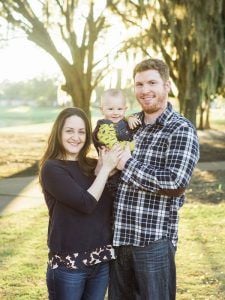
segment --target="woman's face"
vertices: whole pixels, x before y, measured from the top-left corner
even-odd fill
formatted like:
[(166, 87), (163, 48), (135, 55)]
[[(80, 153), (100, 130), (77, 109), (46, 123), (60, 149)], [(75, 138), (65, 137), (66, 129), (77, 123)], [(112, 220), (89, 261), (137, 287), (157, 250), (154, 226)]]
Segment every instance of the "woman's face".
[(62, 144), (66, 152), (66, 159), (69, 160), (77, 160), (79, 152), (80, 152), (84, 145), (86, 140), (86, 130), (84, 121), (79, 117), (74, 115), (75, 116), (68, 117), (66, 120), (64, 125), (62, 129)]

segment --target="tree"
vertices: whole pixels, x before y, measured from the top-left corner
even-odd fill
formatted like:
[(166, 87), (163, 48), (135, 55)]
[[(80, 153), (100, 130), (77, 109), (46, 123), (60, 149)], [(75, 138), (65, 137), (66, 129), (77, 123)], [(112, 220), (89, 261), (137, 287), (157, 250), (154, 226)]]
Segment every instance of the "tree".
[(107, 63), (107, 53), (105, 56), (102, 50), (100, 59), (96, 60), (96, 43), (102, 39), (102, 34), (107, 27), (104, 11), (106, 7), (102, 5), (101, 9), (96, 9), (95, 1), (63, 0), (32, 1), (30, 0), (0, 0), (0, 5), (1, 17), (16, 28), (22, 30), (28, 39), (36, 44), (50, 54), (58, 64), (65, 78), (65, 83), (61, 88), (71, 96), (74, 106), (84, 109), (90, 117), (89, 107), (92, 92), (102, 79), (105, 74)]
[[(180, 0), (169, 1), (167, 0), (147, 1), (143, 0), (135, 1), (129, 1), (125, 0), (126, 8), (126, 12), (122, 10), (124, 6), (120, 3), (120, 8), (118, 1), (109, 1), (111, 6), (122, 18), (127, 25), (131, 24), (140, 27), (139, 37), (132, 38), (127, 45), (127, 48), (134, 47), (142, 49), (144, 55), (149, 55), (149, 48), (152, 47), (157, 53), (160, 52), (170, 69), (171, 76), (178, 89), (178, 98), (181, 112), (196, 125), (196, 120), (197, 110), (200, 106), (203, 100), (207, 102), (211, 95), (216, 93), (222, 77), (224, 78), (225, 69), (225, 24), (224, 20), (225, 4), (225, 0), (207, 1), (201, 0), (197, 1), (193, 0), (188, 1)], [(131, 12), (127, 12), (129, 6)], [(135, 20), (139, 20), (137, 25)]]
[(50, 106), (55, 104), (57, 96), (55, 83), (55, 79), (43, 78), (35, 78), (27, 81), (13, 82), (2, 82), (0, 85), (1, 94), (0, 95), (0, 99), (7, 100), (21, 100), (21, 102), (26, 101), (28, 105), (31, 101), (35, 101), (39, 106)]
[(216, 93), (221, 70), (220, 66), (224, 64), (224, 47), (225, 43), (224, 34), (224, 25), (222, 21), (222, 17), (224, 6), (224, 0), (212, 1), (208, 2), (202, 1), (170, 1), (159, 0), (160, 8), (159, 12), (163, 15), (157, 27), (156, 19), (153, 24), (151, 34), (152, 37), (161, 31), (161, 41), (160, 48), (166, 61), (170, 67), (171, 75), (179, 90), (180, 111), (196, 125), (196, 119), (197, 109), (202, 106), (204, 100), (209, 109), (209, 100), (211, 95)]

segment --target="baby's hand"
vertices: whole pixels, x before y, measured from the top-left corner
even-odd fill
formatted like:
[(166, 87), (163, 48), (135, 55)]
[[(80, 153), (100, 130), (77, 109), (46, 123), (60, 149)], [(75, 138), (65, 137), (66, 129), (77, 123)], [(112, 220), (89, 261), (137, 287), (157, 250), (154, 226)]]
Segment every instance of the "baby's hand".
[(141, 121), (138, 117), (134, 115), (131, 115), (127, 117), (128, 124), (131, 129), (135, 129), (138, 125), (141, 125)]

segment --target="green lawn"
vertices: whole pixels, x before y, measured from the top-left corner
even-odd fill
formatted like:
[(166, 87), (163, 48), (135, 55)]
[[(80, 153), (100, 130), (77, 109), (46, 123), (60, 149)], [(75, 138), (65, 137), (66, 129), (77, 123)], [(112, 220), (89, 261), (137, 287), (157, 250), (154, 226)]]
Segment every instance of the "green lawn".
[(177, 257), (178, 289), (178, 299), (186, 300), (189, 299), (225, 299), (225, 261), (224, 257), (225, 243), (225, 204), (223, 203), (216, 205), (190, 203), (192, 204), (187, 204), (181, 209), (179, 239)]
[[(37, 107), (21, 106), (19, 107), (1, 107), (0, 112), (0, 128), (4, 127), (24, 125), (42, 123), (46, 123), (54, 121), (54, 120), (57, 115), (64, 107)], [(219, 130), (224, 130), (224, 124), (225, 126), (224, 117), (224, 110), (215, 109), (211, 109), (211, 121), (213, 125), (212, 127)], [(92, 106), (91, 111), (94, 124), (96, 119), (102, 117), (100, 110)], [(138, 105), (135, 109), (126, 111), (128, 114), (133, 113), (139, 110)]]
[[(225, 171), (197, 172), (196, 170), (191, 184), (187, 192), (188, 201), (180, 211), (180, 224), (178, 249), (176, 257), (177, 269), (178, 300), (220, 300), (225, 299), (225, 261), (224, 257), (225, 243)], [(47, 299), (45, 280), (45, 275), (47, 252), (46, 242), (47, 226), (47, 212), (45, 206), (0, 217), (0, 299), (7, 300), (15, 300), (20, 299), (31, 300)], [(40, 157), (43, 152), (49, 130), (49, 123), (42, 126), (26, 126), (18, 131), (16, 126), (9, 129), (0, 128), (0, 177), (18, 176), (21, 171), (23, 176), (30, 175), (28, 171)], [(0, 109), (0, 127), (13, 126), (52, 122), (61, 109), (57, 108), (33, 108), (22, 107), (16, 108)], [(225, 127), (224, 114), (213, 113), (213, 127), (224, 131)], [(203, 147), (206, 148), (207, 143), (224, 148), (224, 143), (207, 138)], [(216, 132), (210, 132), (209, 137), (215, 138)], [(96, 109), (93, 116), (97, 117), (98, 113)], [(31, 175), (35, 174), (31, 169)], [(219, 152), (214, 150), (213, 154)]]
[(5, 299), (9, 300), (20, 299), (28, 300), (33, 299), (47, 299), (45, 281), (44, 275), (45, 271), (47, 250), (46, 243), (46, 232), (47, 216), (45, 208), (37, 208), (8, 215), (0, 218), (0, 237), (1, 241), (0, 248), (0, 263), (1, 267), (0, 276), (0, 299)]
[(10, 107), (12, 108), (6, 107), (1, 107), (0, 112), (0, 127), (17, 126), (30, 124), (45, 123), (53, 121), (61, 109), (60, 108), (44, 107), (34, 107), (22, 106), (20, 107)]
[[(177, 293), (177, 300), (215, 299), (219, 300), (225, 299), (225, 261), (224, 257), (225, 241), (225, 204), (211, 205), (188, 203), (181, 209), (181, 213), (178, 250), (176, 259), (177, 263), (178, 295)], [(12, 300), (17, 299), (36, 299), (47, 299), (45, 280), (45, 275), (47, 252), (46, 242), (47, 224), (47, 215), (45, 207), (41, 207), (5, 216), (0, 218), (0, 238), (1, 242), (0, 251), (0, 262), (1, 266), (0, 277), (0, 299)]]

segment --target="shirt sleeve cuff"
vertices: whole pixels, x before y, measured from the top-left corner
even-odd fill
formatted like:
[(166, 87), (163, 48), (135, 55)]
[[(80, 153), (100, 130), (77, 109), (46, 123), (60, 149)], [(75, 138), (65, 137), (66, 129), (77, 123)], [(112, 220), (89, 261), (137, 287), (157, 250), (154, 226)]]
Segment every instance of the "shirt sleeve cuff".
[(138, 162), (132, 157), (128, 159), (124, 167), (124, 170), (122, 172), (121, 178), (124, 182), (128, 183), (130, 180), (132, 176), (132, 175), (135, 171), (135, 167), (137, 166)]

